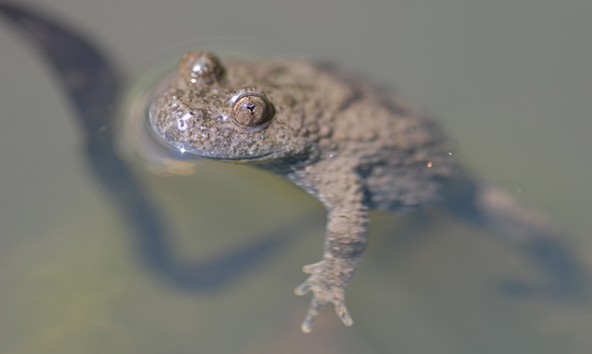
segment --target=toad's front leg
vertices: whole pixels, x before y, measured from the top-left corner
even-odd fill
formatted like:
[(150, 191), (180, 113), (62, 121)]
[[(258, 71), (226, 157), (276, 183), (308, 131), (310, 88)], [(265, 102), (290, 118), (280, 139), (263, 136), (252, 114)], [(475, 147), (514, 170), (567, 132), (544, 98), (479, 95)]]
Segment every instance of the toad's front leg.
[(315, 187), (317, 195), (326, 206), (329, 211), (327, 229), (324, 247), (323, 258), (320, 262), (304, 266), (303, 271), (311, 275), (306, 281), (295, 289), (297, 296), (312, 292), (313, 297), (305, 319), (301, 327), (304, 333), (312, 332), (312, 327), (321, 308), (328, 303), (333, 303), (338, 316), (346, 326), (351, 326), (353, 321), (345, 305), (345, 289), (366, 247), (368, 231), (368, 220), (367, 209), (363, 203), (363, 195), (360, 181), (354, 173), (343, 174)]

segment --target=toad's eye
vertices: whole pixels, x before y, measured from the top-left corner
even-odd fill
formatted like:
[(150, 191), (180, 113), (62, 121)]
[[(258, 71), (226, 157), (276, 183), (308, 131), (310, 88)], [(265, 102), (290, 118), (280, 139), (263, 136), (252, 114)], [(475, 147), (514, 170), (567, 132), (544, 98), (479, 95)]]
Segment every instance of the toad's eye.
[(223, 78), (225, 70), (220, 61), (213, 53), (207, 52), (201, 52), (193, 51), (185, 54), (181, 59), (178, 70), (181, 75), (189, 79), (192, 84), (205, 84), (210, 85), (221, 80)]
[(231, 116), (235, 124), (249, 131), (256, 131), (265, 128), (273, 116), (274, 112), (273, 107), (263, 93), (246, 93), (237, 97), (233, 102)]

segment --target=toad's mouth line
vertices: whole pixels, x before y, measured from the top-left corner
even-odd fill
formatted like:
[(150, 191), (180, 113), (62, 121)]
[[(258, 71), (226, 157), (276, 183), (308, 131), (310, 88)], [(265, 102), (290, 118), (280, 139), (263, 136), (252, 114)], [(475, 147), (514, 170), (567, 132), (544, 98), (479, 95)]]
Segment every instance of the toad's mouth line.
[(241, 164), (259, 164), (268, 162), (272, 160), (274, 153), (270, 152), (254, 155), (239, 156), (233, 157), (217, 151), (210, 151), (198, 149), (187, 145), (182, 142), (172, 142), (158, 134), (154, 130), (150, 130), (150, 134), (154, 140), (158, 142), (163, 148), (174, 151), (178, 157), (192, 159), (207, 159), (222, 162)]
[(201, 150), (193, 149), (188, 149), (182, 146), (173, 146), (179, 153), (194, 156), (198, 158), (204, 158), (221, 162), (233, 163), (238, 164), (253, 164), (264, 163), (272, 160), (273, 153), (267, 153), (259, 155), (248, 156), (244, 156), (232, 157), (214, 152), (209, 152)]

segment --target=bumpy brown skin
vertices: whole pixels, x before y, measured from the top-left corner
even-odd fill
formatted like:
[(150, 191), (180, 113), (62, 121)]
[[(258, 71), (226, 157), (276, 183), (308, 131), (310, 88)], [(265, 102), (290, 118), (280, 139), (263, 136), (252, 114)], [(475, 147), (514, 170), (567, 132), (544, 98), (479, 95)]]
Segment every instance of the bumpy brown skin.
[[(441, 133), (428, 121), (421, 118), (397, 100), (368, 85), (347, 77), (333, 69), (306, 61), (284, 60), (250, 62), (246, 61), (229, 61), (222, 64), (211, 52), (190, 52), (183, 57), (176, 73), (167, 79), (150, 106), (150, 121), (154, 130), (166, 143), (182, 152), (224, 161), (257, 162), (256, 167), (269, 170), (286, 177), (321, 201), (328, 210), (328, 222), (323, 257), (320, 262), (303, 267), (310, 277), (295, 290), (299, 296), (312, 291), (313, 299), (302, 327), (303, 332), (310, 332), (320, 307), (332, 302), (345, 326), (353, 323), (345, 305), (345, 289), (365, 249), (368, 235), (368, 210), (379, 209), (403, 212), (429, 206), (439, 201), (441, 185), (457, 172), (456, 162)], [(248, 113), (238, 118), (238, 111), (255, 107), (238, 106), (241, 97), (250, 96), (267, 103), (249, 127)]]

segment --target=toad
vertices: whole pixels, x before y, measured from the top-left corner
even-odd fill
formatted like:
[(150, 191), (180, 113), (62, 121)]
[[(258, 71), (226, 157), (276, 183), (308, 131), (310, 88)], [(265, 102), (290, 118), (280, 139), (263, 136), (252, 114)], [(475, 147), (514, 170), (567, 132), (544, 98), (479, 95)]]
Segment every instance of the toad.
[(368, 212), (372, 210), (387, 210), (395, 212), (408, 212), (432, 206), (443, 200), (450, 189), (463, 184), (464, 198), (477, 216), (494, 224), (507, 224), (507, 220), (529, 219), (523, 235), (546, 224), (538, 216), (517, 206), (512, 200), (494, 189), (482, 188), (463, 173), (446, 139), (435, 124), (420, 116), (397, 98), (383, 90), (344, 74), (335, 68), (303, 60), (280, 59), (255, 61), (231, 60), (223, 62), (211, 52), (189, 52), (181, 59), (176, 71), (161, 84), (148, 108), (150, 126), (156, 136), (178, 152), (225, 162), (243, 163), (281, 175), (311, 194), (327, 208), (328, 216), (322, 260), (302, 268), (310, 277), (295, 289), (297, 295), (312, 293), (312, 300), (302, 326), (303, 332), (310, 332), (321, 308), (332, 303), (338, 316), (346, 326), (354, 323), (346, 307), (345, 290), (366, 248), (368, 237)]

